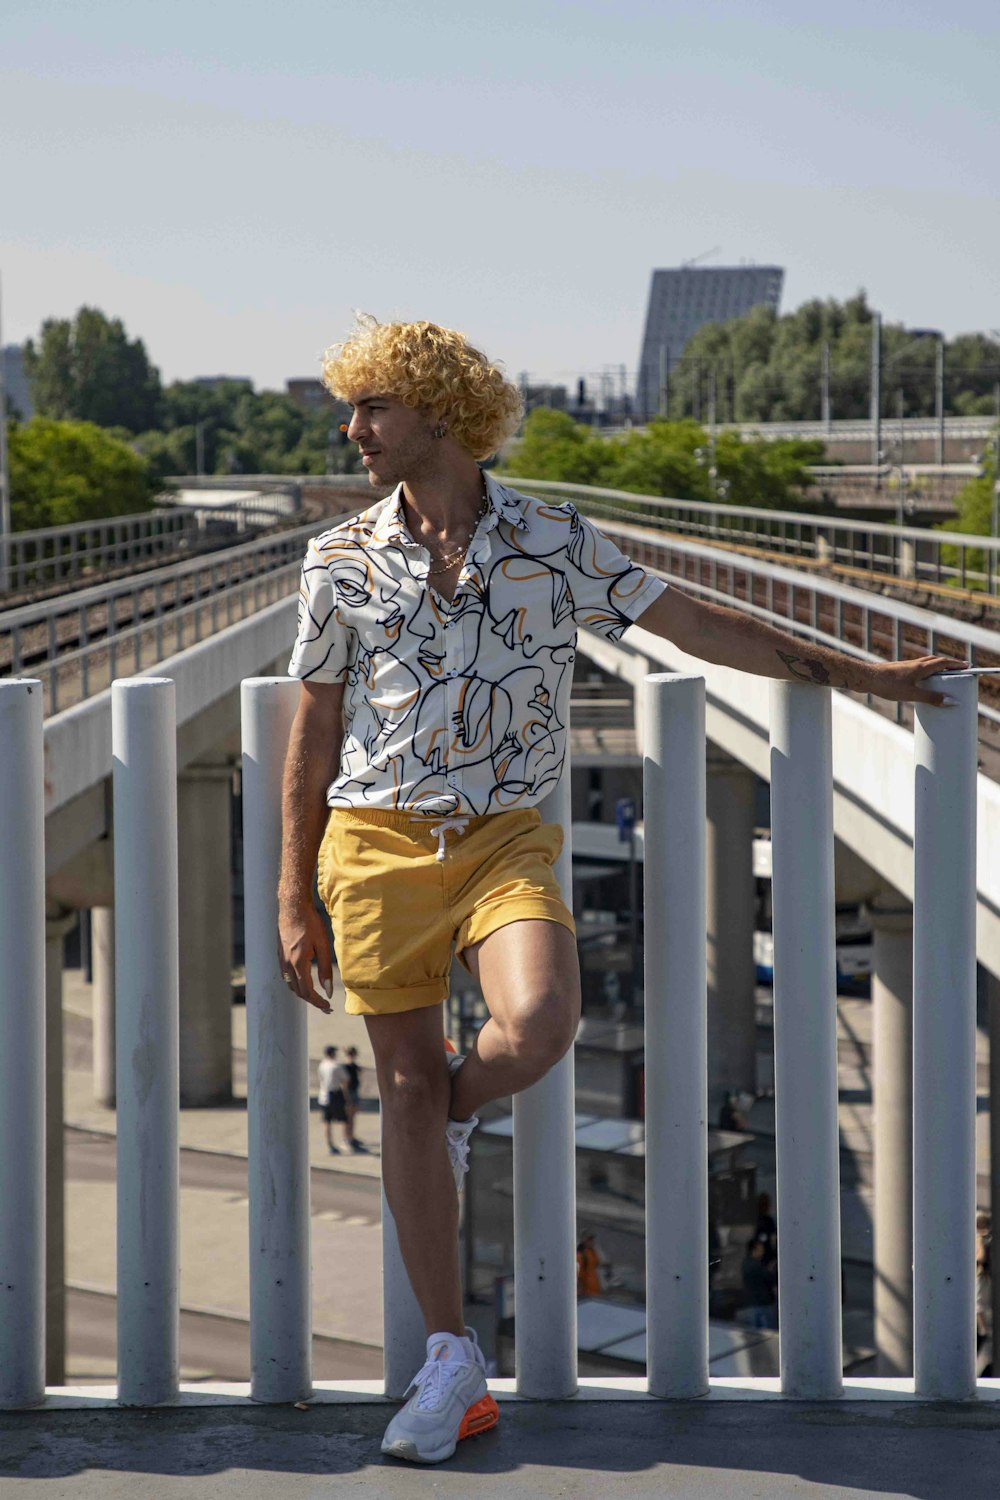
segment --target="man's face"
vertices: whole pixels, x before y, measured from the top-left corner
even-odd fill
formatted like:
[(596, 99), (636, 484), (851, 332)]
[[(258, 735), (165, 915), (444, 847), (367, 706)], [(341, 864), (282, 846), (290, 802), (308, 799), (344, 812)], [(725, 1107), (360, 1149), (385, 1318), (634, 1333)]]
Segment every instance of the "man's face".
[(436, 456), (433, 432), (434, 421), (427, 413), (407, 407), (398, 397), (374, 393), (361, 396), (353, 405), (353, 414), (348, 430), (348, 438), (357, 443), (362, 453), (362, 461), (373, 487), (382, 488), (416, 477), (431, 464)]

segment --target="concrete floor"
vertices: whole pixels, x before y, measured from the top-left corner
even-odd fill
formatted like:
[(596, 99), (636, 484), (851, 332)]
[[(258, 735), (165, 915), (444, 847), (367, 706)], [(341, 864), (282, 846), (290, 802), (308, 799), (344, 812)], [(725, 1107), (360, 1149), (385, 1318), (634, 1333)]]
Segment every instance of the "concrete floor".
[(320, 1405), (307, 1409), (216, 1406), (148, 1411), (70, 1410), (0, 1415), (0, 1496), (8, 1500), (28, 1492), (42, 1500), (170, 1500), (189, 1495), (205, 1500), (292, 1500), (358, 1493), (389, 1500), (416, 1495), (453, 1497), (457, 1500), (538, 1500), (549, 1495), (584, 1500), (757, 1500), (855, 1500), (872, 1495), (888, 1500), (975, 1500), (995, 1494), (1000, 1466), (1000, 1404), (951, 1407), (871, 1402), (824, 1405), (714, 1400), (666, 1405), (645, 1401), (535, 1403), (504, 1401), (497, 1429), (462, 1444), (452, 1460), (424, 1473), (379, 1455), (379, 1440), (391, 1408), (381, 1401)]

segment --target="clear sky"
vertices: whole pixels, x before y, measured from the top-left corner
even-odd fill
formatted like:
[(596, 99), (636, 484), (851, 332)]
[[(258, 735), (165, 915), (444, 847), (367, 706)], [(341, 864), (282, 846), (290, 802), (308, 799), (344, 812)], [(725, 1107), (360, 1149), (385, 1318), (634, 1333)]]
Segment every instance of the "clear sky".
[(998, 0), (684, 0), (507, 0), (507, 4), (451, 0), (266, 0), (6, 0), (0, 14), (0, 241), (5, 343), (34, 334), (45, 315), (69, 316), (85, 301), (123, 318), (168, 379), (227, 372), (280, 388), (287, 376), (316, 374), (322, 349), (348, 331), (356, 307), (385, 319), (426, 317), (461, 328), (515, 373), (550, 377), (637, 360), (650, 271), (722, 247), (710, 264), (775, 263), (786, 266), (785, 310), (812, 296), (845, 298), (862, 286), (887, 318), (953, 333), (1000, 327), (1000, 11)]

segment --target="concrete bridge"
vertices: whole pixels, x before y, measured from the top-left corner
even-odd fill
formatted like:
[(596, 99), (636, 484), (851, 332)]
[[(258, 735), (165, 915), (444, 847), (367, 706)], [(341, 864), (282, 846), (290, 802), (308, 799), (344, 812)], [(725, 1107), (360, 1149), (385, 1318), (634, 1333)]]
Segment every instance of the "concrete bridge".
[[(156, 666), (156, 676), (170, 680), (175, 708), (172, 734), (176, 763), (148, 756), (146, 768), (168, 765), (149, 806), (169, 809), (168, 785), (176, 785), (176, 821), (158, 825), (156, 846), (179, 851), (181, 878), (176, 892), (176, 927), (184, 935), (175, 960), (163, 943), (160, 899), (142, 893), (151, 839), (136, 845), (136, 827), (124, 828), (109, 785), (112, 764), (112, 695), (108, 690), (49, 718), (44, 725), (44, 775), (39, 774), (36, 802), (30, 781), (33, 751), (16, 767), (7, 753), (1, 759), (11, 782), (0, 799), (0, 815), (45, 817), (45, 865), (10, 865), (10, 826), (4, 841), (5, 909), (22, 915), (2, 928), (7, 957), (2, 962), (5, 1038), (24, 1045), (5, 1091), (7, 1139), (26, 1137), (25, 1158), (4, 1169), (13, 1170), (16, 1191), (0, 1196), (0, 1204), (28, 1204), (35, 1216), (29, 1237), (35, 1261), (24, 1255), (26, 1220), (0, 1229), (0, 1249), (12, 1258), (14, 1280), (34, 1310), (30, 1316), (0, 1323), (9, 1406), (31, 1405), (41, 1394), (44, 1357), (38, 1339), (40, 1019), (45, 1010), (44, 992), (50, 1015), (57, 1009), (62, 933), (69, 912), (88, 905), (102, 913), (97, 919), (96, 992), (102, 996), (104, 1034), (110, 1039), (115, 991), (119, 994), (118, 1108), (132, 1110), (137, 1133), (152, 1129), (139, 1097), (134, 1048), (121, 1052), (122, 1029), (139, 1025), (141, 945), (119, 933), (119, 955), (131, 953), (115, 984), (110, 962), (111, 911), (127, 896), (170, 984), (143, 990), (161, 1007), (157, 1025), (167, 1025), (163, 1050), (167, 1073), (156, 1073), (161, 1100), (216, 1097), (227, 1089), (229, 962), (225, 976), (212, 965), (219, 951), (228, 954), (217, 892), (229, 887), (229, 775), (241, 752), (246, 766), (267, 766), (267, 787), (257, 786), (258, 833), (271, 841), (254, 878), (255, 920), (247, 928), (268, 937), (273, 927), (265, 904), (273, 890), (274, 776), (279, 765), (282, 725), (287, 726), (287, 695), (294, 685), (277, 686), (278, 699), (248, 739), (239, 732), (240, 684), (246, 679), (283, 673), (296, 612), (293, 592)], [(910, 1146), (897, 1122), (910, 1111), (911, 1094), (903, 1059), (913, 1014), (912, 901), (921, 906), (917, 926), (925, 935), (923, 1022), (944, 1020), (944, 1031), (923, 1033), (924, 1061), (916, 1075), (924, 1149), (948, 1141), (951, 1154), (918, 1168), (926, 1218), (920, 1223), (933, 1248), (932, 1265), (964, 1266), (953, 1290), (961, 1310), (969, 1294), (969, 1208), (974, 1199), (974, 1152), (969, 1153), (969, 1019), (974, 1024), (973, 959), (994, 977), (1000, 972), (1000, 836), (997, 784), (974, 770), (958, 796), (969, 835), (974, 821), (978, 835), (978, 869), (961, 865), (961, 843), (951, 843), (965, 882), (939, 881), (921, 888), (921, 868), (933, 875), (934, 846), (924, 843), (924, 866), (914, 856), (920, 834), (913, 733), (843, 694), (830, 698), (827, 724), (806, 729), (812, 750), (791, 757), (799, 778), (785, 796), (789, 849), (807, 861), (803, 872), (789, 880), (786, 900), (793, 903), (812, 886), (833, 897), (833, 834), (840, 852), (841, 883), (866, 896), (876, 907), (876, 1004), (881, 990), (888, 1036), (897, 1036), (896, 1060), (881, 1072), (896, 1132), (882, 1138), (883, 1161), (891, 1164), (887, 1180), (895, 1192), (881, 1214), (884, 1257), (879, 1268), (892, 1299), (916, 1306), (924, 1359), (914, 1385), (905, 1376), (888, 1377), (865, 1388), (849, 1385), (849, 1398), (876, 1393), (897, 1409), (900, 1403), (930, 1396), (969, 1400), (969, 1331), (962, 1332), (964, 1315), (925, 1280), (910, 1298), (909, 1255), (912, 1235), (899, 1185), (909, 1179)], [(666, 1293), (673, 1275), (687, 1291), (699, 1285), (705, 1257), (696, 1233), (693, 1249), (671, 1239), (662, 1205), (696, 1190), (698, 1141), (703, 1130), (710, 1090), (735, 1080), (746, 1067), (747, 991), (731, 955), (741, 952), (748, 910), (751, 774), (771, 778), (776, 752), (783, 766), (789, 755), (774, 739), (773, 688), (746, 676), (691, 660), (636, 628), (617, 648), (589, 636), (581, 640), (581, 654), (632, 687), (663, 670), (704, 679), (704, 734), (710, 742), (705, 801), (695, 809), (681, 843), (670, 833), (671, 800), (663, 797), (664, 735), (663, 717), (651, 724), (651, 700), (639, 695), (638, 743), (659, 782), (651, 791), (660, 800), (652, 839), (647, 809), (646, 848), (678, 848), (690, 857), (700, 847), (706, 826), (706, 908), (700, 915), (684, 903), (700, 882), (691, 878), (691, 866), (665, 863), (654, 880), (675, 882), (651, 895), (647, 871), (647, 902), (655, 905), (656, 922), (647, 910), (647, 932), (655, 936), (653, 954), (647, 953), (647, 1046), (665, 1082), (650, 1116), (660, 1140), (686, 1133), (685, 1152), (656, 1162), (647, 1157), (655, 1207), (649, 1225), (652, 1281), (665, 1297), (651, 1337), (651, 1383), (608, 1382), (584, 1390), (601, 1404), (592, 1428), (610, 1433), (617, 1424), (604, 1402), (609, 1398), (662, 1402), (692, 1397), (705, 1387), (701, 1305), (697, 1296), (682, 1303)], [(538, 1094), (515, 1102), (521, 1217), (525, 1229), (518, 1280), (522, 1331), (537, 1324), (538, 1345), (524, 1332), (523, 1372), (506, 1394), (551, 1402), (568, 1397), (573, 1389), (572, 1282), (573, 1204), (564, 1193), (571, 1139), (572, 1068), (553, 1077)], [(784, 1237), (791, 1260), (782, 1264), (783, 1296), (798, 1282), (802, 1294), (801, 1315), (783, 1319), (783, 1394), (827, 1402), (825, 1419), (837, 1424), (850, 1410), (840, 1381), (835, 1256), (836, 1184), (829, 1177), (837, 1123), (828, 1092), (820, 1109), (818, 1131), (808, 1123), (816, 1109), (816, 1092), (800, 1097), (779, 1131), (787, 1151), (797, 1136), (811, 1143), (802, 1158), (787, 1168), (781, 1192), (786, 1224), (795, 1221), (803, 1230)], [(270, 1181), (301, 1181), (299, 1112), (304, 1098), (301, 1039), (296, 1032), (266, 1031), (276, 1022), (274, 965), (261, 949), (252, 961), (248, 951), (248, 1005), (258, 1007), (256, 1025), (263, 1028), (256, 1045), (271, 1057), (273, 1046), (293, 1061), (284, 1071), (271, 1067), (256, 1077), (259, 1110), (282, 1122), (275, 1140), (257, 1142), (257, 1192), (265, 1178)], [(813, 968), (790, 952), (784, 1069), (790, 1099), (796, 1075), (825, 1079), (829, 1091), (832, 1057), (822, 1011), (830, 1000), (828, 977), (814, 985), (814, 975), (825, 973), (829, 949), (831, 900), (811, 913)], [(265, 1339), (254, 1378), (259, 1387), (216, 1392), (215, 1428), (241, 1452), (244, 1417), (222, 1417), (217, 1403), (240, 1406), (251, 1398), (289, 1402), (307, 1393), (301, 1347), (277, 1361), (290, 1377), (279, 1391), (262, 1385), (264, 1368), (276, 1357), (268, 1340), (287, 1340), (289, 1327), (301, 1331), (305, 1295), (300, 1281), (289, 1294), (298, 1300), (292, 1316), (271, 1289), (258, 1311), (258, 1339)], [(394, 1256), (391, 1218), (386, 1218), (387, 1391), (394, 1393), (415, 1361), (412, 1308)], [(736, 1396), (747, 1402), (775, 1396), (774, 1386), (740, 1382), (714, 1387), (714, 1411), (703, 1430), (708, 1445), (711, 1433), (743, 1431), (745, 1437), (758, 1419), (748, 1412), (739, 1428), (731, 1428), (723, 1398)], [(290, 1225), (301, 1234), (301, 1198), (286, 1204), (287, 1213), (265, 1213), (265, 1231), (291, 1264), (309, 1263), (301, 1242), (278, 1244)], [(45, 1421), (56, 1425), (34, 1430), (71, 1433), (76, 1416), (59, 1429), (59, 1410), (113, 1404), (121, 1392), (60, 1395), (56, 1390), (47, 1397)], [(127, 1258), (134, 1268), (144, 1263), (143, 1233), (170, 1242), (170, 1187), (158, 1200), (157, 1218), (146, 1230), (133, 1226)], [(889, 1482), (876, 1454), (881, 1418), (869, 1407), (856, 1419), (868, 1442), (864, 1466), (868, 1481)], [(699, 993), (709, 992), (710, 1052), (722, 1059), (713, 1080), (698, 1061)], [(910, 1321), (886, 1312), (883, 1350), (890, 1361), (906, 1357)], [(150, 1396), (148, 1355), (136, 1356), (125, 1387), (131, 1379), (143, 1405), (167, 1400), (176, 1405), (178, 1391)], [(795, 838), (813, 796), (829, 806), (829, 836)], [(627, 550), (639, 545), (656, 552), (664, 572), (670, 574), (669, 545), (624, 523), (618, 525)], [(957, 889), (964, 893), (966, 916), (975, 910), (975, 938), (967, 921), (941, 924), (934, 901), (951, 901)], [(39, 991), (42, 969), (35, 946), (30, 973), (11, 978), (28, 931), (49, 962), (44, 991)], [(665, 976), (659, 939), (670, 923), (677, 924), (676, 960), (689, 968), (683, 973)], [(322, 1397), (335, 1408), (376, 1399), (377, 1392), (359, 1387), (332, 1389)], [(788, 1415), (767, 1418), (787, 1433), (786, 1464), (808, 1472)], [(538, 1301), (531, 1290), (540, 1255), (549, 1265), (566, 1263)], [(49, 1121), (55, 1127), (62, 1110), (53, 1111), (57, 1064), (55, 1029), (49, 1025)], [(686, 995), (695, 1008), (685, 1016), (659, 1009), (651, 1000), (656, 996)], [(651, 1469), (662, 1482), (667, 1462), (663, 1425), (649, 1431), (657, 1456)], [(510, 1424), (527, 1442), (538, 1432), (538, 1420), (519, 1413)], [(707, 763), (696, 723), (686, 774)], [(837, 1483), (832, 1464), (847, 1461), (843, 1443), (831, 1447), (822, 1482)], [(137, 1282), (132, 1288), (132, 1315), (140, 1320), (153, 1311)], [(946, 1411), (937, 1434), (946, 1447), (961, 1418)], [(572, 821), (570, 786), (553, 812), (567, 823)], [(114, 1090), (109, 1039), (103, 1049), (106, 1091)], [(170, 1041), (169, 1006), (180, 1004), (175, 1048)], [(165, 1159), (169, 1160), (169, 1109), (160, 1109), (156, 1130), (167, 1130)], [(112, 845), (131, 850), (128, 864), (115, 870)], [(640, 1442), (644, 1418), (629, 1416), (625, 1429)], [(170, 1262), (158, 1252), (163, 1287), (171, 1286)], [(932, 772), (949, 782), (950, 750)], [(11, 1442), (34, 1418), (10, 1419)], [(393, 1493), (384, 1471), (373, 1481), (378, 1493)], [(194, 1412), (195, 1394), (183, 1392), (180, 1411)], [(976, 737), (974, 711), (967, 703), (965, 731)], [(687, 1088), (692, 1077), (704, 1076), (705, 1095)], [(796, 1007), (805, 1006), (806, 1031), (796, 1030)], [(350, 1424), (379, 1422), (377, 1410), (373, 1418), (365, 1409)], [(936, 967), (935, 950), (948, 955), (947, 975)], [(814, 1182), (817, 1161), (825, 1162), (822, 1192)], [(126, 1439), (108, 1437), (106, 1451), (112, 1468), (116, 1443)], [(696, 1445), (688, 1450), (697, 1465), (708, 1453)], [(253, 734), (265, 735), (267, 753), (254, 748)], [(919, 1426), (931, 1420), (927, 1409), (919, 1406)], [(989, 1441), (993, 1441), (992, 1419), (982, 1418)], [(994, 1386), (981, 1383), (980, 1396), (989, 1399)], [(802, 690), (814, 704), (826, 694)], [(934, 1056), (951, 1061), (934, 1072)], [(532, 1493), (545, 1493), (536, 1473)], [(916, 1273), (932, 1279), (939, 1273), (929, 1268)], [(813, 1054), (818, 1071), (810, 1072), (806, 1059)], [(698, 934), (698, 941), (684, 945), (683, 935)], [(686, 1328), (677, 1357), (678, 1327)], [(961, 1198), (942, 1199), (955, 1186)], [(614, 1493), (605, 1474), (606, 1487), (592, 1493)], [(709, 931), (707, 953), (699, 934)], [(7, 703), (15, 685), (2, 688)], [(801, 1193), (799, 1214), (790, 1211)]]

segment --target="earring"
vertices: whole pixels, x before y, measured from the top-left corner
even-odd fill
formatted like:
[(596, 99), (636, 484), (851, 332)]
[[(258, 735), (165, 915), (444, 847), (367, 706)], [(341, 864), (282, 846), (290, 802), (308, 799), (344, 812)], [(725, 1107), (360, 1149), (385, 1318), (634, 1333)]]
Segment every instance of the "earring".
[(446, 423), (441, 422), (433, 429), (433, 438), (440, 439), (446, 435), (447, 429)]

